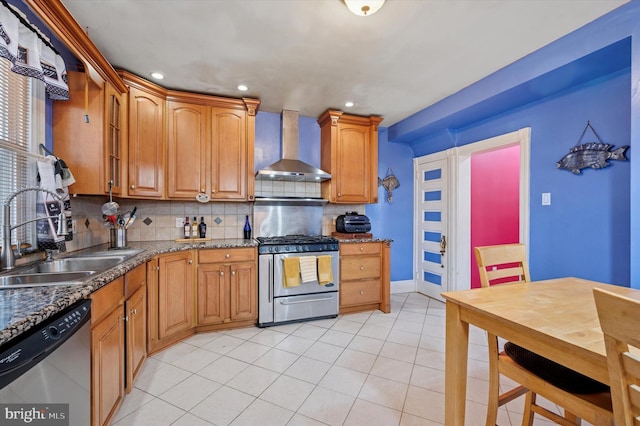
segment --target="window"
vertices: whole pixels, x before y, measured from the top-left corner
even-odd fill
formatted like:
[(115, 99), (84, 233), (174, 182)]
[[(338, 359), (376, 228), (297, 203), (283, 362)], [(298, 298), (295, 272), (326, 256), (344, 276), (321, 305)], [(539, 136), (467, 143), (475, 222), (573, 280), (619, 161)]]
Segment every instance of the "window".
[[(44, 142), (44, 84), (38, 80), (20, 75), (11, 71), (11, 64), (8, 60), (0, 59), (0, 205), (4, 205), (5, 200), (16, 190), (30, 186), (36, 186), (36, 154), (40, 142)], [(36, 192), (26, 192), (15, 197), (10, 205), (11, 212), (10, 223), (14, 225), (35, 217)], [(20, 242), (36, 246), (36, 222), (16, 228), (12, 234), (12, 243)]]

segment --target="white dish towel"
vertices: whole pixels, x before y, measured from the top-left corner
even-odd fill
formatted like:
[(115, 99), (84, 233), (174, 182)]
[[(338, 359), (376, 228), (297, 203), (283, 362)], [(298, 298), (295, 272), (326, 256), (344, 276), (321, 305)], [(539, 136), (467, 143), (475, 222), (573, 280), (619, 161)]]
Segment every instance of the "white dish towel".
[(316, 256), (299, 256), (300, 265), (301, 279), (303, 283), (317, 281), (317, 260)]

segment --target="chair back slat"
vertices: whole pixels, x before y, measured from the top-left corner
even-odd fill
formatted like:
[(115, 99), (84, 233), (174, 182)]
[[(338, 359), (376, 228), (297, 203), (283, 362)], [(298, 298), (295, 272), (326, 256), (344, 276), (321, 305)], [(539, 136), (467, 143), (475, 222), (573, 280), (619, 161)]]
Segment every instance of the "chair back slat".
[[(501, 245), (475, 247), (474, 249), (480, 275), (481, 287), (487, 287), (493, 282), (497, 280), (501, 282), (527, 282), (531, 281), (526, 254), (526, 249), (524, 244), (507, 244)], [(512, 280), (506, 280), (506, 278), (512, 278)]]
[(640, 425), (640, 358), (630, 351), (630, 347), (640, 348), (640, 339), (638, 335), (640, 328), (640, 301), (601, 289), (595, 288), (593, 292), (601, 327), (604, 337), (614, 413), (615, 424), (619, 426), (631, 426)]

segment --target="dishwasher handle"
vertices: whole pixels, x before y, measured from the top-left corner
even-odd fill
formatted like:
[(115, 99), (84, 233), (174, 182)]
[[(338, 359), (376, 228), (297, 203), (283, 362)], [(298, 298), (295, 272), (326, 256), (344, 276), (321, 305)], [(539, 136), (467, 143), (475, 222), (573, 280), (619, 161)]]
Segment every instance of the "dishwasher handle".
[(0, 347), (0, 389), (5, 387), (26, 372), (32, 367), (44, 359), (72, 336), (89, 321), (91, 300), (86, 299), (65, 310), (54, 317), (34, 326), (24, 337), (20, 336), (16, 342), (11, 341)]

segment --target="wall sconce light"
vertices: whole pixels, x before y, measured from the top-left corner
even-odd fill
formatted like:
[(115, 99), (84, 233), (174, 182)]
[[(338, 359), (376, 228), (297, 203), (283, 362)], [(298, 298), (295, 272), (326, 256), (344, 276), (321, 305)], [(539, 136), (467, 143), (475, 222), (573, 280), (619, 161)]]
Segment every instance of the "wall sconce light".
[(361, 16), (368, 16), (373, 14), (379, 10), (384, 4), (385, 0), (343, 0), (343, 1), (350, 11), (355, 14)]

